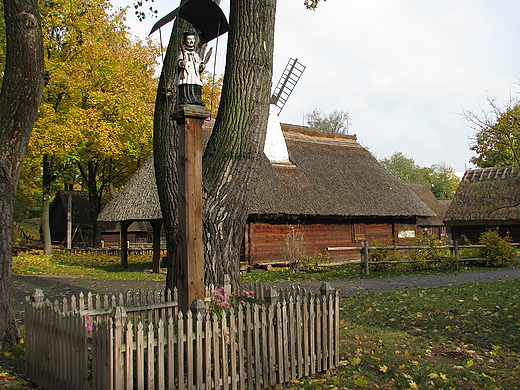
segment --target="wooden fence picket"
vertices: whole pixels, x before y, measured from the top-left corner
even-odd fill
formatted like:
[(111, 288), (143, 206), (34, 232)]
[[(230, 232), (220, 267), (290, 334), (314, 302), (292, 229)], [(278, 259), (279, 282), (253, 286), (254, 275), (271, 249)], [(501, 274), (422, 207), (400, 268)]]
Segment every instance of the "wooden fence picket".
[[(118, 295), (83, 294), (51, 303), (42, 299), (37, 302), (26, 301), (26, 347), (27, 373), (32, 380), (48, 389), (108, 390), (131, 389), (207, 389), (260, 389), (306, 376), (335, 367), (339, 362), (339, 293), (327, 290), (318, 295), (293, 287), (278, 294), (258, 284), (247, 287), (255, 293), (255, 300), (223, 313), (180, 313), (172, 299), (176, 294), (137, 290)], [(92, 358), (87, 360), (87, 353), (91, 347)], [(89, 383), (87, 375), (90, 369), (92, 374)], [(270, 303), (260, 303), (258, 297)]]

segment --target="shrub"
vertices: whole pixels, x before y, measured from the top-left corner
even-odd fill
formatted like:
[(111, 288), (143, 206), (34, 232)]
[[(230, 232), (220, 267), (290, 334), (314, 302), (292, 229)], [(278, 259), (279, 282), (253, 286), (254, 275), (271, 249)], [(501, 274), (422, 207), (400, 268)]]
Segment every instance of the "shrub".
[[(377, 249), (369, 251), (369, 260), (376, 262), (397, 261), (401, 259), (396, 249)], [(383, 263), (381, 264), (375, 264), (371, 265), (371, 270), (374, 272), (383, 272), (387, 271), (393, 267), (400, 266), (397, 264), (393, 264)], [(380, 242), (375, 240), (372, 245), (374, 246), (387, 247), (394, 246), (386, 242)]]
[(479, 244), (487, 246), (481, 249), (481, 256), (492, 261), (486, 262), (486, 265), (501, 266), (513, 266), (516, 256), (516, 250), (511, 244), (511, 238), (508, 234), (504, 237), (500, 236), (497, 228), (493, 230), (489, 230), (483, 233), (479, 237)]
[(302, 225), (298, 224), (297, 226), (289, 225), (289, 233), (285, 234), (281, 242), (281, 253), (284, 260), (294, 272), (301, 269), (303, 260), (306, 254), (306, 247), (304, 233), (304, 229)]
[(319, 264), (328, 263), (330, 262), (330, 255), (327, 253), (318, 253), (315, 257), (309, 256), (303, 256), (299, 264), (299, 270), (309, 272), (319, 272), (323, 271), (323, 267), (320, 267)]

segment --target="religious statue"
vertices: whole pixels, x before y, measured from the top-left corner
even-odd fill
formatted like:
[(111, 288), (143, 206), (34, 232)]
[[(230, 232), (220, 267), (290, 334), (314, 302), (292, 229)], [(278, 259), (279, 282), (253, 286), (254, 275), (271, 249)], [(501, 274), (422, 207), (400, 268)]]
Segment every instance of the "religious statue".
[(187, 104), (204, 106), (201, 95), (202, 93), (202, 88), (201, 73), (205, 67), (205, 62), (201, 61), (199, 54), (195, 50), (196, 34), (190, 31), (183, 34), (183, 46), (177, 62), (179, 75), (178, 80), (178, 105), (187, 105)]

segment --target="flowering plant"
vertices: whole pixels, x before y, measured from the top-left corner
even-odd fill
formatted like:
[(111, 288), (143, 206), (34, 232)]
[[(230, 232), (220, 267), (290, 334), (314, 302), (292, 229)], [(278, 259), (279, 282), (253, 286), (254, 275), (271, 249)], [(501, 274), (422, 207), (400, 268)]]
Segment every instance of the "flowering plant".
[(213, 296), (209, 308), (211, 313), (222, 314), (223, 311), (226, 311), (232, 308), (237, 309), (239, 305), (245, 306), (247, 301), (251, 301), (254, 297), (254, 292), (249, 290), (243, 290), (240, 296), (235, 293), (227, 293), (225, 287), (220, 288), (212, 291)]

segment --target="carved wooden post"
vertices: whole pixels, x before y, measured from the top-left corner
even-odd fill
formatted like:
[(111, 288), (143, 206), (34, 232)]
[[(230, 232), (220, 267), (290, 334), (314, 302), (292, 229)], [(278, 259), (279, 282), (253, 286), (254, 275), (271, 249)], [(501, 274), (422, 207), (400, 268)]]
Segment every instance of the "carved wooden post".
[(172, 115), (178, 124), (179, 133), (179, 227), (181, 240), (179, 250), (178, 276), (177, 281), (179, 309), (186, 313), (193, 299), (204, 299), (204, 253), (202, 233), (202, 125), (204, 120), (210, 116), (210, 111), (200, 106), (186, 105), (181, 107)]

